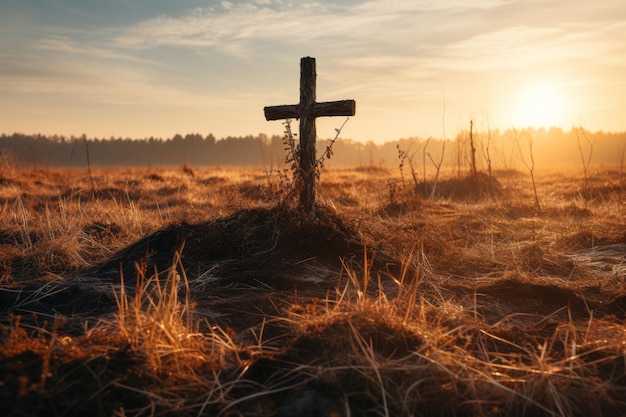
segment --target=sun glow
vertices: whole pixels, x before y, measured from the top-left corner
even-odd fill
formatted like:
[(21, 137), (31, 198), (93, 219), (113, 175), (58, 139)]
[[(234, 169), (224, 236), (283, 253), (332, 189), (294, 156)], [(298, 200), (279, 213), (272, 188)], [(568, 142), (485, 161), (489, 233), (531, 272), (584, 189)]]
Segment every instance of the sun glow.
[(539, 127), (562, 126), (566, 124), (567, 102), (562, 93), (555, 85), (546, 83), (532, 85), (521, 91), (515, 107), (513, 117), (514, 123), (522, 127)]

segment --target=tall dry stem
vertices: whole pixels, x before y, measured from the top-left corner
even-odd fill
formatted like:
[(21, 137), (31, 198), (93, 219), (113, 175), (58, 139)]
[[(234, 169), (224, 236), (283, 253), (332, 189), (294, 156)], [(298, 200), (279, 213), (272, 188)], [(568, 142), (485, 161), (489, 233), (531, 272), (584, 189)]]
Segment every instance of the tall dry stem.
[(483, 151), (483, 155), (488, 167), (488, 174), (490, 178), (493, 177), (492, 170), (492, 161), (490, 153), (491, 137), (491, 132), (489, 119), (488, 114), (486, 118), (487, 122), (487, 138), (486, 145), (484, 145)]
[(89, 142), (85, 137), (85, 148), (87, 165), (89, 178), (90, 182), (91, 190), (92, 195), (95, 195), (96, 189), (92, 174), (90, 161)]
[[(587, 209), (588, 191), (588, 171), (590, 164), (593, 152), (594, 146), (594, 142), (590, 140), (582, 126), (575, 129), (577, 138), (577, 143), (583, 166), (583, 172), (584, 176), (583, 189), (582, 195), (584, 203), (585, 209)], [(581, 143), (581, 134), (587, 143), (588, 147), (588, 152), (586, 156), (583, 150), (583, 147)]]
[(622, 156), (620, 160), (619, 171), (619, 194), (620, 200), (624, 200), (624, 156), (626, 156), (626, 144), (625, 142), (622, 146)]
[(430, 200), (434, 199), (435, 194), (441, 168), (444, 158), (446, 146), (446, 132), (445, 119), (446, 111), (445, 94), (445, 90), (442, 91), (443, 97), (442, 122), (443, 143), (440, 157), (437, 163), (434, 159), (429, 152), (428, 156), (435, 167), (436, 171), (434, 179), (430, 196)]
[(521, 157), (524, 164), (527, 168), (530, 174), (533, 188), (535, 205), (538, 214), (541, 214), (541, 209), (537, 189), (534, 173), (535, 165), (534, 155), (533, 150), (533, 136), (529, 133), (525, 133), (528, 137), (529, 154), (529, 158), (530, 162), (525, 157), (520, 144), (520, 134), (516, 134), (516, 143)]
[(476, 147), (474, 142), (473, 133), (474, 121), (470, 119), (470, 129), (469, 136), (470, 140), (471, 160), (471, 171), (475, 181), (477, 181), (477, 176), (476, 155)]

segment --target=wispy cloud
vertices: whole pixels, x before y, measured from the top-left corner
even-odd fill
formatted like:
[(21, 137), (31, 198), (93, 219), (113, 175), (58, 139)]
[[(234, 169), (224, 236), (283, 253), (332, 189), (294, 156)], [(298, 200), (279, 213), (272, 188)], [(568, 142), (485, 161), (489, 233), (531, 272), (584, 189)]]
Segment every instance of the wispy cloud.
[(226, 2), (219, 6), (195, 9), (180, 17), (162, 16), (144, 21), (132, 26), (118, 29), (121, 33), (114, 37), (115, 44), (121, 47), (138, 48), (147, 48), (159, 46), (213, 46), (227, 44), (231, 42), (251, 42), (254, 46), (268, 41), (286, 44), (305, 44), (312, 41), (322, 41), (326, 46), (364, 43), (400, 49), (417, 40), (405, 36), (409, 34), (426, 37), (429, 30), (445, 25), (445, 21), (438, 17), (442, 9), (454, 9), (450, 4), (442, 8), (438, 2), (424, 3), (409, 1), (382, 2), (372, 1), (348, 5), (334, 3), (265, 1), (261, 4), (257, 2), (245, 2), (234, 4)]
[[(120, 48), (155, 48), (167, 46), (198, 48), (215, 48), (225, 53), (243, 57), (300, 47), (318, 50), (337, 58), (360, 59), (374, 63), (374, 56), (386, 56), (380, 65), (384, 66), (407, 57), (418, 57), (433, 60), (426, 65), (448, 70), (462, 60), (473, 69), (526, 65), (578, 57), (596, 58), (617, 53), (607, 45), (626, 35), (626, 28), (615, 12), (626, 13), (622, 0), (608, 0), (602, 8), (588, 6), (589, 2), (575, 1), (566, 4), (555, 1), (535, 3), (531, 2), (488, 0), (470, 3), (463, 1), (369, 1), (344, 5), (332, 3), (266, 0), (234, 3), (224, 2), (220, 5), (192, 10), (178, 17), (164, 16), (140, 22), (135, 25), (115, 29), (114, 44)], [(592, 20), (579, 14), (587, 12), (596, 19)]]
[(447, 46), (442, 52), (440, 56), (433, 64), (445, 69), (462, 68), (466, 70), (492, 70), (500, 68), (520, 68), (579, 58), (595, 59), (600, 58), (611, 52), (612, 47), (599, 40), (597, 33), (574, 33), (556, 28), (541, 28), (524, 26), (522, 27), (510, 27), (492, 32), (482, 33), (474, 37)]

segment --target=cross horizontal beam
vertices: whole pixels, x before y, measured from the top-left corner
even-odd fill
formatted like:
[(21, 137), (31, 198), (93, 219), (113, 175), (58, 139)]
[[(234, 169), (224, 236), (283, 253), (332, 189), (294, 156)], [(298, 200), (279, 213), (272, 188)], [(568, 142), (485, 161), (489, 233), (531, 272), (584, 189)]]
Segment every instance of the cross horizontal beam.
[(281, 105), (265, 107), (264, 110), (266, 121), (279, 120), (291, 118), (301, 119), (304, 113), (306, 113), (314, 117), (333, 116), (353, 116), (355, 113), (355, 107), (356, 105), (354, 100), (342, 100), (338, 101), (324, 102), (319, 103), (315, 102), (312, 106), (305, 108), (301, 105)]

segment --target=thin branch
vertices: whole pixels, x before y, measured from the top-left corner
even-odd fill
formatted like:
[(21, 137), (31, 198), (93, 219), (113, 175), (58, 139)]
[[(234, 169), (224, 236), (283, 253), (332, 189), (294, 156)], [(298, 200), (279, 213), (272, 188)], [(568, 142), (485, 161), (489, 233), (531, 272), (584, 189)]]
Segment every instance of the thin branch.
[(519, 135), (516, 135), (516, 143), (521, 157), (524, 164), (527, 168), (529, 170), (532, 182), (534, 194), (535, 205), (538, 213), (541, 213), (541, 209), (535, 180), (534, 173), (535, 163), (533, 151), (533, 141), (531, 136), (529, 139), (529, 143), (530, 165), (525, 157), (521, 147), (519, 139)]

